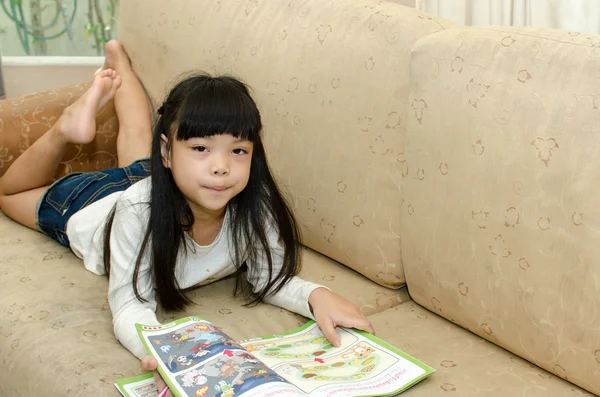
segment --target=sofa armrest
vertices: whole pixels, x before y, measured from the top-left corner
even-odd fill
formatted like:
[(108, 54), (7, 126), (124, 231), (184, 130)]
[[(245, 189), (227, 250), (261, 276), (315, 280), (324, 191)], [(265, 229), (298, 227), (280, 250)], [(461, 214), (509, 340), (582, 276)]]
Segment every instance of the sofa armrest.
[[(85, 83), (34, 94), (30, 94), (0, 101), (0, 175), (1, 177), (11, 164), (30, 146), (56, 123), (65, 108), (73, 103), (86, 91), (90, 84)], [(118, 121), (113, 103), (109, 102), (99, 113), (96, 119), (97, 135), (93, 142), (87, 145), (73, 145), (69, 147), (57, 171), (56, 178), (71, 172), (80, 171), (92, 171), (116, 166), (117, 162), (116, 153), (116, 139), (118, 128)]]

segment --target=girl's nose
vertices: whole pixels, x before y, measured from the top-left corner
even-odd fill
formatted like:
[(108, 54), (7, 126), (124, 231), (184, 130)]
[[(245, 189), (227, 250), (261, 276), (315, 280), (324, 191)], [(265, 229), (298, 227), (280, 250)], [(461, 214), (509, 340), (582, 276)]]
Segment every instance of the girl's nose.
[(213, 175), (218, 176), (224, 176), (228, 174), (228, 169), (227, 169), (223, 167), (215, 167), (213, 170)]
[(226, 176), (229, 172), (229, 168), (228, 164), (226, 160), (222, 158), (216, 158), (212, 168), (212, 174), (216, 176)]

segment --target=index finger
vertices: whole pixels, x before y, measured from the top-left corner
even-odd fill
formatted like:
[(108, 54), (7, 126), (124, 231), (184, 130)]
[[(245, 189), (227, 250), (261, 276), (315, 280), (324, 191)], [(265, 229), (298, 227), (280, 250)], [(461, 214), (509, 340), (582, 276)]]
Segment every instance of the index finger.
[(318, 324), (325, 337), (336, 347), (340, 347), (340, 342), (335, 329), (334, 325), (328, 317), (324, 320), (317, 319)]

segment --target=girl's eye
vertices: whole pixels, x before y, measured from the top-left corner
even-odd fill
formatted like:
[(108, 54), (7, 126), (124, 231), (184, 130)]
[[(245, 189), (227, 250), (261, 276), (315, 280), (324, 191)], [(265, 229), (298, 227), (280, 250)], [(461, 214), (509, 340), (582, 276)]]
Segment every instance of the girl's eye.
[(204, 146), (195, 146), (194, 145), (193, 150), (201, 152), (206, 152), (207, 150), (208, 149)]
[(237, 155), (242, 154), (246, 154), (247, 152), (246, 150), (241, 148), (238, 148), (233, 150), (233, 153)]

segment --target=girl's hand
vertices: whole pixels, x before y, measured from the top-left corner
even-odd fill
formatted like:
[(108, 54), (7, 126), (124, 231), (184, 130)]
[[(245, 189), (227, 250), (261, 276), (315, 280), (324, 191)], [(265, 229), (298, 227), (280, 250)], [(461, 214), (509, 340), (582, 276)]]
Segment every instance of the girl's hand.
[(309, 304), (312, 308), (313, 314), (320, 328), (325, 336), (334, 346), (339, 347), (340, 341), (335, 330), (335, 326), (340, 326), (359, 329), (375, 335), (375, 331), (371, 323), (360, 311), (358, 307), (339, 295), (325, 288), (317, 288), (310, 293), (308, 300)]
[[(157, 370), (158, 363), (156, 359), (148, 356), (146, 356), (142, 361), (142, 369), (149, 371), (153, 371), (157, 390), (159, 393), (165, 385), (165, 383), (160, 374)], [(165, 397), (173, 397), (172, 391), (168, 391)]]

